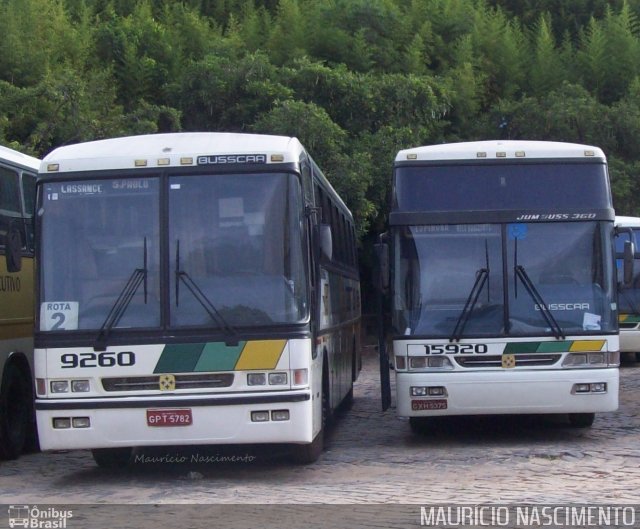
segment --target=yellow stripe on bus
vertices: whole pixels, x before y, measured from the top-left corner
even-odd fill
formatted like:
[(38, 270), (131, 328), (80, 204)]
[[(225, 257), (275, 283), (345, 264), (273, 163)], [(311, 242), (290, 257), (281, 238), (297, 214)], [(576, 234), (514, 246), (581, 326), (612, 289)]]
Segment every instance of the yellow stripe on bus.
[(286, 340), (258, 340), (247, 342), (234, 369), (238, 370), (275, 369), (286, 344)]
[(574, 341), (569, 350), (571, 352), (579, 352), (598, 351), (602, 350), (606, 342), (605, 340), (578, 340)]

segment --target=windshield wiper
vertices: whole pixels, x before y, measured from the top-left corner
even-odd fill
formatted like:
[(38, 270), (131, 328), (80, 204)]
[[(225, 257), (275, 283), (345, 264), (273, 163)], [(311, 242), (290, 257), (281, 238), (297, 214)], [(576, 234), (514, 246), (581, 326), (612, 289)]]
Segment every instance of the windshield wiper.
[(214, 305), (202, 290), (195, 282), (186, 271), (180, 269), (180, 243), (178, 239), (176, 246), (176, 260), (175, 283), (175, 288), (176, 306), (179, 306), (179, 286), (182, 281), (195, 298), (205, 310), (209, 316), (215, 323), (219, 327), (226, 331), (227, 335), (231, 336), (232, 340), (224, 340), (227, 345), (238, 345), (238, 332), (227, 322)]
[(476, 273), (476, 278), (472, 288), (467, 299), (464, 307), (457, 321), (452, 335), (449, 339), (450, 342), (459, 341), (462, 337), (464, 329), (468, 321), (469, 317), (475, 306), (482, 290), (489, 277), (489, 272), (488, 268), (481, 268)]
[[(463, 335), (464, 329), (481, 293), (485, 283), (488, 283), (490, 275), (489, 260), (488, 243), (485, 238), (485, 258), (486, 266), (476, 271), (476, 278), (462, 311), (457, 321), (452, 335), (449, 339), (450, 342), (459, 341)], [(488, 284), (487, 295), (487, 302), (490, 303), (490, 289)]]
[[(565, 335), (561, 327), (556, 320), (539, 292), (531, 280), (523, 265), (515, 265), (515, 276), (521, 280), (527, 291), (539, 308), (543, 316), (557, 339), (565, 339)], [(515, 296), (517, 297), (517, 290), (516, 288)]]
[(112, 328), (116, 326), (126, 311), (141, 284), (143, 284), (144, 299), (144, 303), (147, 304), (148, 292), (148, 272), (147, 249), (147, 239), (145, 236), (143, 246), (143, 268), (136, 268), (133, 272), (124, 286), (102, 325), (96, 338), (96, 342), (93, 349), (97, 351), (102, 351), (106, 349), (106, 343)]
[(516, 237), (514, 252), (514, 295), (516, 299), (518, 295), (517, 280), (520, 279), (531, 297), (538, 306), (547, 323), (553, 332), (556, 339), (565, 339), (565, 335), (561, 327), (551, 312), (523, 266), (518, 264), (518, 240)]

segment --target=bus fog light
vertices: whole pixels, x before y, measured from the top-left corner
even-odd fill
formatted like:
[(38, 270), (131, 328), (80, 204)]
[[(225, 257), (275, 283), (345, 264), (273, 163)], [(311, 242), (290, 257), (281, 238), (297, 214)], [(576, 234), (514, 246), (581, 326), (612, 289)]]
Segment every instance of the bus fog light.
[(74, 392), (89, 392), (90, 390), (90, 385), (89, 380), (72, 380), (71, 383), (71, 391)]
[(574, 389), (575, 393), (586, 393), (590, 392), (590, 384), (586, 383), (580, 383), (574, 385)]
[(69, 418), (53, 418), (53, 428), (56, 429), (67, 429), (71, 428), (71, 419)]
[(306, 369), (297, 369), (293, 371), (294, 386), (295, 385), (306, 385), (308, 382), (308, 370)]
[(428, 394), (431, 396), (444, 396), (445, 394), (445, 388), (440, 386), (438, 387), (429, 387), (428, 390)]
[(287, 384), (287, 374), (285, 373), (269, 373), (268, 377), (269, 385), (283, 385)]
[(76, 417), (72, 418), (72, 424), (73, 428), (89, 428), (90, 426), (90, 418), (88, 417)]
[(427, 364), (427, 358), (425, 357), (410, 357), (410, 367), (414, 369), (426, 368)]
[(271, 420), (276, 421), (287, 421), (290, 419), (290, 415), (289, 410), (275, 410), (271, 412)]
[(412, 386), (410, 389), (411, 396), (427, 396), (428, 392), (428, 388), (426, 387), (418, 387)]
[(269, 411), (252, 411), (251, 414), (251, 421), (254, 422), (265, 422), (269, 421), (269, 417), (270, 417)]
[(247, 374), (247, 384), (250, 386), (265, 385), (266, 383), (266, 374), (264, 373), (251, 373)]
[(406, 357), (397, 355), (399, 356), (395, 356), (395, 368), (401, 370), (402, 370), (406, 369)]
[(602, 393), (606, 392), (607, 388), (607, 387), (606, 383), (593, 383), (591, 384), (590, 385), (590, 391), (593, 393)]
[(52, 394), (53, 393), (65, 393), (69, 392), (69, 381), (65, 380), (59, 380), (55, 381), (51, 381), (50, 385)]

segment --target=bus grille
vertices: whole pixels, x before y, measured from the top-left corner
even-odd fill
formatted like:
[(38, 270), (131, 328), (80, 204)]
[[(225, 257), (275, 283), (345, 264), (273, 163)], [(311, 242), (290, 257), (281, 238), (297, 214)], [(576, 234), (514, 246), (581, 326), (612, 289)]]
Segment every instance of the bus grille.
[[(481, 356), (477, 355), (475, 356), (459, 356), (455, 358), (456, 362), (463, 368), (502, 368), (502, 355), (497, 355)], [(561, 358), (561, 354), (515, 354), (515, 360), (516, 362), (515, 367), (548, 366), (555, 364)]]
[[(225, 373), (221, 374), (175, 375), (175, 389), (200, 389), (229, 387), (233, 384), (234, 378), (234, 374)], [(102, 384), (105, 391), (130, 391), (153, 390), (159, 390), (159, 376), (145, 376), (143, 377), (125, 377), (103, 378)]]

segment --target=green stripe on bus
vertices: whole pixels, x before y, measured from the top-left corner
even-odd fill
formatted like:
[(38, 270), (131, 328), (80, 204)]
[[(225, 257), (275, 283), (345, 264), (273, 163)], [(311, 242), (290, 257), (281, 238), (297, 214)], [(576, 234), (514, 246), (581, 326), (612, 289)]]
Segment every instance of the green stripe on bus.
[(576, 341), (566, 340), (564, 341), (526, 342), (515, 342), (506, 344), (503, 354), (513, 354), (550, 353), (567, 352)]
[(570, 348), (574, 341), (557, 341), (553, 342), (540, 342), (537, 352), (544, 353), (550, 353), (567, 352)]
[(199, 360), (203, 350), (206, 344), (202, 343), (195, 343), (191, 344), (170, 344), (165, 346), (161, 355), (155, 368), (154, 373), (170, 373), (193, 372)]
[(507, 344), (502, 354), (532, 353), (537, 353), (540, 342), (513, 342)]
[(223, 342), (212, 342), (205, 345), (199, 360), (195, 366), (194, 371), (201, 372), (230, 371), (234, 370), (237, 361), (245, 346), (246, 342), (240, 342), (235, 346), (228, 346)]

